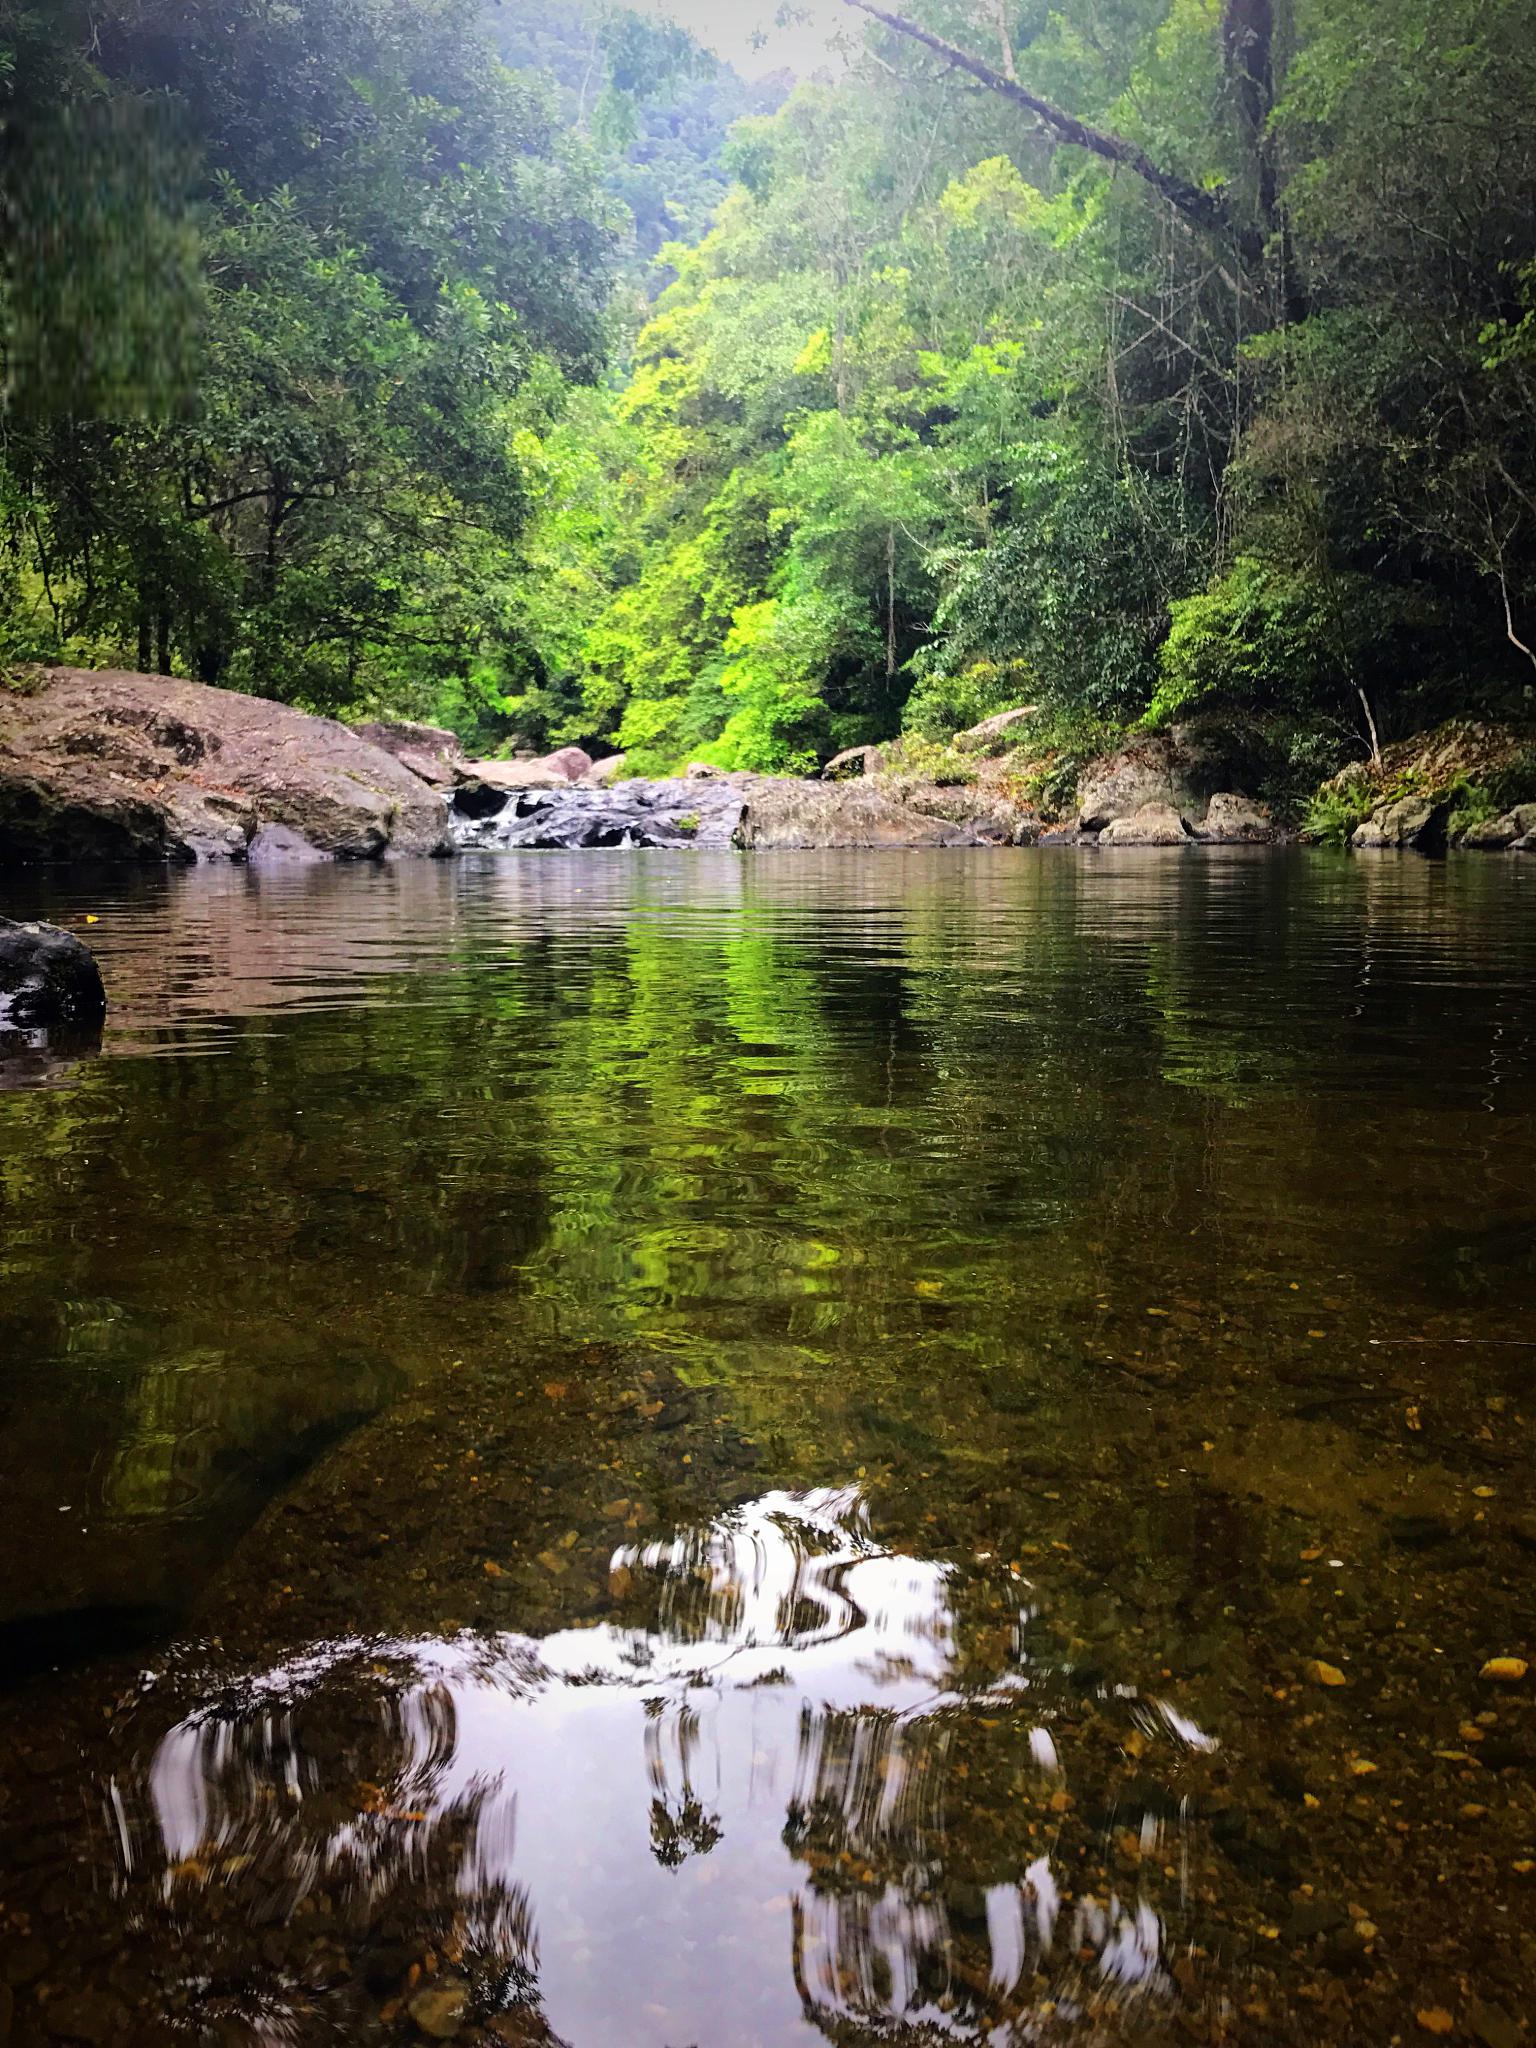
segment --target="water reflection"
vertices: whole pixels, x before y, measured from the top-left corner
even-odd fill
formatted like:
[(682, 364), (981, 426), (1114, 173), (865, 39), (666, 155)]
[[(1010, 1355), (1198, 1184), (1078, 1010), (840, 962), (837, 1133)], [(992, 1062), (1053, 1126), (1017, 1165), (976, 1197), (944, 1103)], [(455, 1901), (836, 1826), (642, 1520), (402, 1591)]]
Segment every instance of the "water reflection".
[[(109, 1781), (104, 1798), (122, 1895), (141, 1927), (172, 1915), (188, 1948), (183, 1997), (211, 1986), (258, 2040), (313, 2039), (317, 2020), (344, 2036), (370, 1983), (388, 2007), (412, 1996), (410, 1961), (430, 1951), (438, 1991), (461, 1989), (471, 2015), (514, 2012), (574, 2042), (605, 2039), (623, 1985), (634, 2044), (730, 2040), (1031, 2040), (1037, 2012), (1173, 1995), (1164, 1918), (1181, 1897), (1159, 1874), (1170, 1844), (1123, 1890), (1084, 1883), (1080, 1859), (1062, 1856), (1073, 1774), (1056, 1674), (1033, 1666), (1026, 1646), (1032, 1592), (1017, 1568), (990, 1560), (971, 1571), (883, 1547), (857, 1489), (770, 1493), (704, 1527), (614, 1551), (610, 1574), (619, 1619), (533, 1638), (507, 1633), (316, 1645), (269, 1671), (218, 1688)], [(1160, 1730), (1168, 1759), (1211, 1738), (1124, 1689), (1095, 1706), (1122, 1730)], [(271, 1971), (243, 1983), (252, 1925), (276, 1928), (287, 1990), (275, 2006)], [(318, 1995), (309, 1948), (317, 1926), (334, 1931), (348, 1967)], [(967, 1610), (985, 1601), (1000, 1654), (979, 1669)], [(175, 1679), (153, 1683), (135, 1716), (142, 1727)], [(220, 1910), (191, 1910), (195, 1892), (216, 1892)]]

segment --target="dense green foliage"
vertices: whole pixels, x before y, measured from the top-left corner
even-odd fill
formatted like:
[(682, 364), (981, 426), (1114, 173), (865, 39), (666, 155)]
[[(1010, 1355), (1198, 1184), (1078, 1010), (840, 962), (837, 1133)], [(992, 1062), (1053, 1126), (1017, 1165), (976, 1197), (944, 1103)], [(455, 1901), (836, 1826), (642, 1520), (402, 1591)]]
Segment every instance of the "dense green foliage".
[[(472, 739), (622, 745), (635, 763), (802, 768), (841, 745), (910, 730), (934, 739), (1021, 700), (1095, 730), (1216, 705), (1264, 720), (1298, 765), (1322, 770), (1447, 713), (1518, 709), (1536, 676), (1536, 56), (1522, 0), (923, 0), (894, 24), (866, 18), (863, 57), (766, 113), (664, 22), (556, 0), (312, 0), (191, 6), (191, 32), (155, 34), (156, 7), (119, 2), (92, 46), (11, 0), (0, 9), (20, 151), (11, 214), (44, 225), (19, 238), (6, 313), (12, 389), (4, 470), (11, 652), (118, 652), (315, 703), (437, 714)], [(659, 249), (648, 318), (633, 332), (638, 264)], [(36, 195), (76, 190), (83, 165), (92, 201), (38, 208)]]
[(520, 657), (511, 566), (528, 508), (516, 437), (574, 379), (591, 381), (603, 366), (618, 215), (543, 84), (498, 66), (480, 28), (478, 0), (203, 0), (179, 6), (113, 6), (4, 14), (10, 215), (20, 223), (6, 314), (10, 388), (2, 474), (9, 653), (132, 659), (323, 706), (460, 688)]

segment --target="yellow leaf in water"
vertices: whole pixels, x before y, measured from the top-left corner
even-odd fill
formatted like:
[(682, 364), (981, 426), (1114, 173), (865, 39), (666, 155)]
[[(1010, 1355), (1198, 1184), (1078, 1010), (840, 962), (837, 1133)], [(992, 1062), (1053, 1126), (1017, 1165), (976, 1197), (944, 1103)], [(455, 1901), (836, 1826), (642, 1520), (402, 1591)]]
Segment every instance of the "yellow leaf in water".
[(1433, 2035), (1446, 2036), (1453, 2032), (1455, 2023), (1451, 2014), (1443, 2008), (1436, 2007), (1419, 2010), (1416, 2014), (1417, 2025), (1424, 2031)]
[(87, 925), (93, 925), (99, 922), (99, 918), (93, 914), (86, 914), (84, 921)]
[(1474, 1497), (1483, 1500), (1491, 1499), (1495, 1497), (1496, 1490), (1490, 1486), (1478, 1486), (1473, 1489)]
[(944, 1284), (942, 1280), (920, 1279), (913, 1283), (915, 1293), (921, 1296), (931, 1297), (942, 1293)]
[(1526, 1678), (1529, 1668), (1525, 1660), (1512, 1656), (1497, 1656), (1487, 1661), (1480, 1672), (1480, 1677), (1486, 1681), (1508, 1684), (1518, 1684)]
[(552, 1381), (544, 1384), (543, 1391), (546, 1397), (553, 1401), (561, 1400), (566, 1396), (568, 1388), (566, 1383)]
[(1321, 1659), (1309, 1660), (1305, 1668), (1305, 1674), (1312, 1682), (1329, 1687), (1343, 1687), (1349, 1682), (1344, 1673), (1335, 1666)]

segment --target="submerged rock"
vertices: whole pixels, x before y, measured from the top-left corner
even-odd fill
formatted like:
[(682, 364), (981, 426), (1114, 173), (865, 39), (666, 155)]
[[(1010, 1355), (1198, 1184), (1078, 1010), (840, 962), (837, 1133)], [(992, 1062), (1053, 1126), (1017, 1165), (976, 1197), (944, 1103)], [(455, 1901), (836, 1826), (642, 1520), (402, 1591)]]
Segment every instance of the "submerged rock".
[(408, 767), (340, 723), (264, 700), (180, 679), (124, 672), (45, 670), (31, 689), (0, 689), (0, 861), (243, 859), (262, 829), (280, 826), (321, 855), (359, 859), (447, 850), (442, 800)]
[(1101, 847), (1161, 847), (1191, 844), (1191, 834), (1178, 811), (1168, 804), (1150, 803), (1139, 809), (1134, 815), (1115, 819), (1103, 831), (1098, 842)]
[(70, 1027), (79, 1031), (101, 1026), (108, 1002), (99, 969), (89, 949), (74, 935), (47, 923), (17, 923), (0, 917), (0, 1027)]

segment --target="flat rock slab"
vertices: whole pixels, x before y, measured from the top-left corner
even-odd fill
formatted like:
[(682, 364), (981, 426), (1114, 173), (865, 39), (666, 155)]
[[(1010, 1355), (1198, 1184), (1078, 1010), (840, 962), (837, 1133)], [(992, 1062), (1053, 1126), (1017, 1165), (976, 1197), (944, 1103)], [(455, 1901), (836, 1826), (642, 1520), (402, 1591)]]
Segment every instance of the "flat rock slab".
[(245, 859), (253, 841), (273, 827), (323, 856), (360, 859), (448, 851), (444, 800), (404, 764), (339, 723), (271, 702), (179, 679), (123, 671), (44, 670), (29, 688), (0, 688), (0, 861)]

